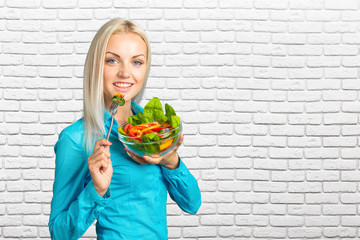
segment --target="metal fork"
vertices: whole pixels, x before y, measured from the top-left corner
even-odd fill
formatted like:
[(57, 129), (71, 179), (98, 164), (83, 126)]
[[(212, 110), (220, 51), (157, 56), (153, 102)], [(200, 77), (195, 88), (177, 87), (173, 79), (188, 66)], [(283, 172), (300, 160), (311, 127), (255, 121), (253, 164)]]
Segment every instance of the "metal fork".
[(114, 120), (114, 115), (116, 114), (119, 104), (114, 102), (113, 101), (110, 107), (110, 113), (112, 117), (111, 118), (111, 122), (106, 138), (106, 140), (108, 140), (111, 132)]

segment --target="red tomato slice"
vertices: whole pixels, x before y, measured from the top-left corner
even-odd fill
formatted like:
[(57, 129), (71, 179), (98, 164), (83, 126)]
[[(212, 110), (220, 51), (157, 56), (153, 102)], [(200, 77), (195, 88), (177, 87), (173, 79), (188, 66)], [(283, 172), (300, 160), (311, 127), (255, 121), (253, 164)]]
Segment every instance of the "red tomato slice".
[(125, 133), (129, 135), (129, 131), (131, 127), (134, 127), (132, 125), (128, 123), (128, 124), (125, 125), (123, 130), (124, 130)]

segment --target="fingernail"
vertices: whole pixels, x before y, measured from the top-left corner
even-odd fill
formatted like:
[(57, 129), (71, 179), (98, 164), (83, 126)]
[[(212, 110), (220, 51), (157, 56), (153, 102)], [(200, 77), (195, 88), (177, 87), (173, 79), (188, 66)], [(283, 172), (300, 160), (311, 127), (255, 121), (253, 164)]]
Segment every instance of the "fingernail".
[(143, 157), (147, 162), (148, 158), (147, 157), (143, 156)]

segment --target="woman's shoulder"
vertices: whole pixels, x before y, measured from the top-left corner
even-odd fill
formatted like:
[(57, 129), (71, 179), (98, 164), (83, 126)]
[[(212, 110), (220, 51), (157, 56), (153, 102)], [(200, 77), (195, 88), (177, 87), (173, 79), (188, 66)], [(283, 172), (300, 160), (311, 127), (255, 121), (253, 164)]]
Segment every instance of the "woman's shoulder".
[(68, 126), (62, 130), (59, 136), (59, 141), (63, 139), (71, 140), (73, 143), (79, 146), (81, 146), (83, 141), (84, 133), (84, 121), (83, 117), (72, 124)]

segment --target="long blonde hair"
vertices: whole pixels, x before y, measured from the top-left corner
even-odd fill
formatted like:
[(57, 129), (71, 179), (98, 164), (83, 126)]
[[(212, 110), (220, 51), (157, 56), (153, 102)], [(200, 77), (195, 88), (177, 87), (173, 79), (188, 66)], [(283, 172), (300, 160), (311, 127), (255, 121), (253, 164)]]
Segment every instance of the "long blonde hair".
[(84, 141), (86, 152), (91, 154), (95, 141), (105, 137), (104, 108), (103, 77), (103, 73), (106, 49), (110, 36), (117, 33), (135, 33), (143, 39), (147, 47), (147, 71), (145, 77), (144, 83), (140, 92), (134, 98), (135, 101), (140, 101), (143, 94), (150, 68), (150, 64), (151, 58), (149, 42), (144, 31), (134, 23), (128, 20), (118, 19), (111, 20), (106, 23), (99, 29), (91, 43), (86, 59), (84, 69), (83, 108), (84, 124), (85, 128)]

